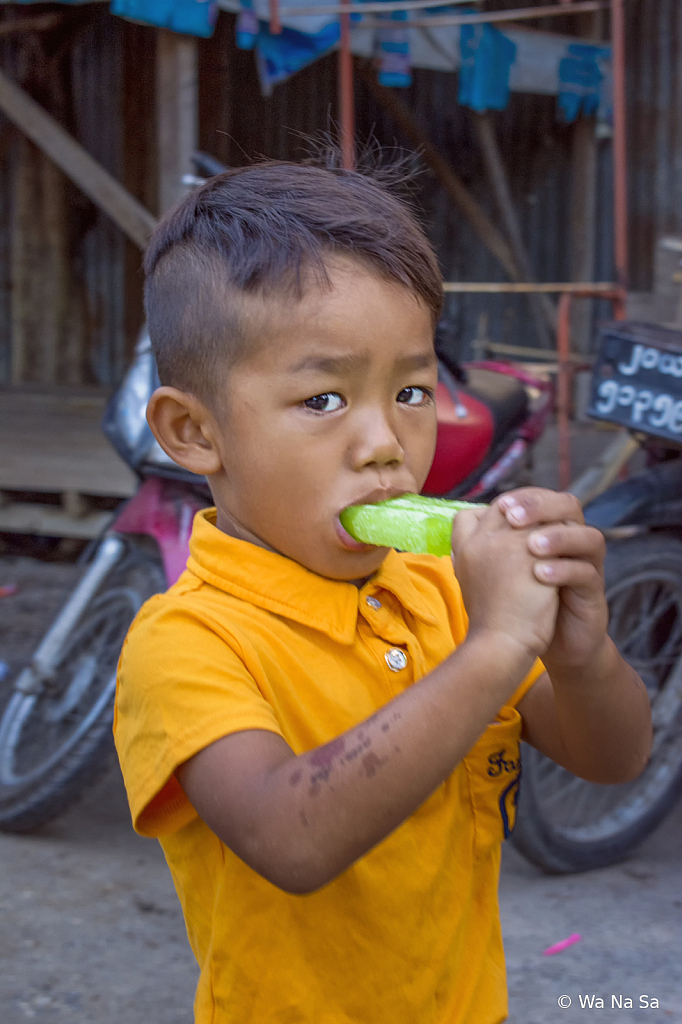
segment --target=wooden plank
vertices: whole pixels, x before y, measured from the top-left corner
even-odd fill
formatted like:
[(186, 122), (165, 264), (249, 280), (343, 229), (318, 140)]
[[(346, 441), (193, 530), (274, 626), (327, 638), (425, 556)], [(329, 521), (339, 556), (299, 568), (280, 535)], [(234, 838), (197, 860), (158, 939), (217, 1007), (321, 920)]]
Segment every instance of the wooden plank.
[[(559, 3), (537, 7), (518, 8), (509, 10), (480, 12), (457, 15), (448, 14), (430, 16), (427, 20), (410, 18), (410, 27), (423, 27), (520, 21), (597, 11), (608, 7), (608, 0), (573, 0), (569, 4)], [(417, 9), (423, 5), (400, 1), (396, 3), (358, 3), (350, 5), (350, 12), (359, 12), (363, 17), (362, 28), (385, 27), (385, 23), (377, 19), (365, 17), (365, 12), (389, 13), (394, 10), (402, 10)], [(286, 10), (286, 17), (333, 15), (344, 13), (345, 8), (337, 5), (317, 7), (303, 6)]]
[(57, 26), (63, 20), (63, 16), (60, 12), (55, 14), (47, 14), (29, 18), (11, 20), (0, 23), (0, 37), (4, 37), (15, 34), (37, 31), (47, 31)]
[[(574, 124), (571, 148), (570, 244), (570, 268), (572, 280), (583, 281), (591, 279), (595, 272), (597, 205), (597, 144), (595, 135), (596, 117), (580, 115)], [(589, 351), (592, 333), (593, 300), (586, 299), (573, 304), (571, 312), (571, 330), (574, 347), (581, 352)], [(581, 37), (597, 44), (603, 37), (602, 12), (584, 15), (579, 18), (576, 26)]]
[(197, 40), (161, 28), (157, 34), (156, 107), (159, 177), (159, 209), (161, 213), (173, 206), (187, 194), (188, 188), (182, 183), (183, 176), (193, 171), (192, 155), (198, 147), (198, 87)]
[(107, 171), (52, 117), (21, 88), (0, 71), (0, 110), (72, 180), (97, 205), (108, 214), (117, 225), (135, 244), (144, 249), (156, 224), (155, 218)]
[[(519, 358), (552, 362), (558, 367), (558, 351), (554, 349), (549, 350), (534, 348), (527, 346), (519, 346), (487, 341), (483, 344), (486, 352)], [(586, 367), (592, 365), (595, 357), (588, 357), (580, 353), (569, 353), (568, 361)]]
[(33, 205), (35, 193), (35, 161), (32, 157), (35, 152), (26, 138), (20, 137), (17, 141), (12, 171), (12, 194), (10, 236), (10, 279), (11, 283), (10, 304), (11, 328), (11, 382), (18, 385), (26, 378), (29, 363), (28, 340), (31, 334), (33, 307), (31, 292), (31, 285), (34, 280), (35, 262), (30, 248), (33, 222)]
[(616, 284), (608, 282), (544, 282), (540, 283), (526, 282), (444, 282), (443, 287), (445, 292), (460, 293), (526, 293), (531, 292), (557, 294), (569, 292), (578, 295), (589, 292), (607, 293), (609, 295), (619, 288)]
[(0, 532), (84, 539), (91, 539), (100, 535), (106, 528), (113, 516), (112, 512), (94, 512), (82, 517), (75, 517), (60, 508), (43, 504), (17, 502), (0, 506)]
[[(480, 113), (471, 111), (486, 171), (499, 213), (512, 249), (516, 263), (524, 279), (532, 283), (535, 278), (528, 253), (522, 236), (521, 227), (512, 197), (507, 173), (500, 152), (492, 116), (489, 112)], [(546, 349), (551, 348), (556, 328), (556, 312), (549, 297), (542, 293), (533, 292), (529, 294), (529, 304), (537, 336), (542, 347)]]
[(55, 493), (74, 492), (83, 495), (121, 497), (129, 497), (138, 489), (137, 477), (116, 453), (101, 431), (101, 421), (107, 398), (99, 391), (56, 389), (51, 392), (37, 392), (18, 389), (0, 391), (0, 490)]

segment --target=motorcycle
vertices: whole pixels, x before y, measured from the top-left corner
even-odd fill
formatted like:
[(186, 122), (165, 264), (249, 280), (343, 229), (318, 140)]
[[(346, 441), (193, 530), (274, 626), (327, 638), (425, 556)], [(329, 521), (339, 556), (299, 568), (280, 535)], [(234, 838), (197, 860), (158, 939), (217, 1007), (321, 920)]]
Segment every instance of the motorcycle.
[[(93, 546), (82, 578), (26, 666), (17, 677), (0, 722), (0, 831), (30, 832), (63, 812), (108, 768), (113, 752), (112, 726), (117, 662), (127, 630), (145, 600), (173, 583), (184, 569), (194, 513), (212, 503), (207, 482), (174, 464), (155, 441), (144, 416), (149, 398), (159, 381), (147, 331), (143, 331), (126, 378), (106, 409), (103, 430), (120, 455), (138, 473), (139, 491), (117, 511), (105, 534)], [(442, 330), (436, 340), (439, 357), (436, 402), (438, 430), (435, 457), (422, 493), (488, 501), (503, 489), (517, 485), (532, 447), (545, 428), (553, 403), (552, 385), (508, 364), (477, 362), (461, 366), (448, 357)]]
[(616, 863), (624, 858), (663, 821), (682, 792), (682, 458), (682, 332), (649, 324), (619, 321), (602, 329), (592, 376), (589, 416), (623, 428), (615, 443), (616, 469), (638, 445), (645, 450), (646, 469), (601, 491), (584, 505), (585, 522), (602, 530), (606, 538), (605, 586), (610, 618), (609, 633), (624, 658), (638, 671), (647, 687), (652, 707), (654, 738), (650, 760), (638, 779), (621, 785), (599, 785), (577, 778), (532, 748), (523, 746), (523, 774), (513, 843), (528, 858), (548, 873), (577, 872)]

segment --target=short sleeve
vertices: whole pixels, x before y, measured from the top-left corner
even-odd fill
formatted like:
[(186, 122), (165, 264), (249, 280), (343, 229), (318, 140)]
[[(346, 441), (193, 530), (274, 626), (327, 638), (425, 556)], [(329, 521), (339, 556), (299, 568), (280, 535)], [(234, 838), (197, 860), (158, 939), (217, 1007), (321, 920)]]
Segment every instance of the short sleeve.
[(132, 625), (125, 642), (119, 664), (114, 721), (114, 737), (136, 831), (151, 837), (173, 833), (197, 816), (174, 775), (179, 766), (208, 745), (231, 733), (251, 729), (260, 729), (282, 734), (271, 705), (266, 701), (244, 662), (238, 640), (219, 634), (180, 601), (170, 601), (166, 595), (160, 595), (147, 602)]

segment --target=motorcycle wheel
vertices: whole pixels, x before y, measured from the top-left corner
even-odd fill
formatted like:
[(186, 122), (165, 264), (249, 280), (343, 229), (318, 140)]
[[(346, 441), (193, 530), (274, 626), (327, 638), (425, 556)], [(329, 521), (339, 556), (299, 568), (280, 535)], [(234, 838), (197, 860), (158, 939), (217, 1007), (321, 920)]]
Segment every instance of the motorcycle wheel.
[(31, 832), (64, 812), (109, 768), (114, 750), (112, 728), (117, 664), (123, 641), (131, 622), (146, 599), (167, 586), (161, 563), (139, 550), (131, 550), (107, 574), (89, 606), (62, 645), (55, 661), (54, 672), (38, 694), (13, 693), (0, 720), (0, 832)]
[(615, 785), (594, 784), (580, 779), (525, 744), (523, 750), (523, 767), (517, 821), (512, 840), (521, 853), (549, 874), (577, 872), (618, 863), (663, 820), (682, 791), (682, 542), (664, 533), (609, 543), (605, 566), (606, 593), (610, 615), (609, 632), (623, 657), (638, 671), (646, 685), (652, 706), (654, 737), (651, 758), (641, 775), (631, 782)]

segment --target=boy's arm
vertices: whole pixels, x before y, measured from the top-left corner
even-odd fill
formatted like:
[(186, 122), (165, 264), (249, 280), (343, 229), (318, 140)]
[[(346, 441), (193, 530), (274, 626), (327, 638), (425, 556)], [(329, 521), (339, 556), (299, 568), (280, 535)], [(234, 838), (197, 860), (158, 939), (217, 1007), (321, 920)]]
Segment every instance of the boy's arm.
[(278, 886), (293, 893), (308, 893), (326, 884), (372, 848), (412, 814), (455, 768), (529, 671), (535, 657), (521, 645), (502, 636), (481, 634), (468, 640), (443, 663), (365, 721), (325, 745), (297, 756), (280, 735), (256, 729), (232, 734), (208, 746), (175, 772), (192, 805), (216, 835), (251, 867)]
[[(444, 662), (365, 721), (324, 746), (297, 756), (281, 737), (258, 729), (232, 734), (205, 748), (175, 772), (191, 803), (210, 828), (250, 866), (278, 886), (294, 893), (310, 892), (331, 880), (401, 824), (448, 776), (520, 684), (553, 635), (558, 599), (555, 590), (539, 582), (532, 573), (536, 558), (529, 552), (525, 533), (511, 528), (498, 507), (457, 515), (453, 532), (453, 551), (469, 617), (468, 639)], [(562, 496), (555, 496), (555, 516), (567, 512)]]
[(564, 522), (540, 525), (548, 519), (544, 507), (547, 493), (532, 488), (505, 495), (499, 503), (528, 534), (529, 550), (543, 559), (536, 568), (537, 577), (558, 588), (560, 601), (554, 636), (543, 656), (546, 672), (517, 705), (523, 720), (523, 739), (578, 776), (597, 783), (617, 783), (631, 780), (642, 771), (650, 754), (652, 737), (650, 705), (645, 685), (635, 670), (623, 660), (607, 633), (608, 613), (603, 583), (604, 539), (599, 531), (585, 526), (577, 501), (574, 514)]

